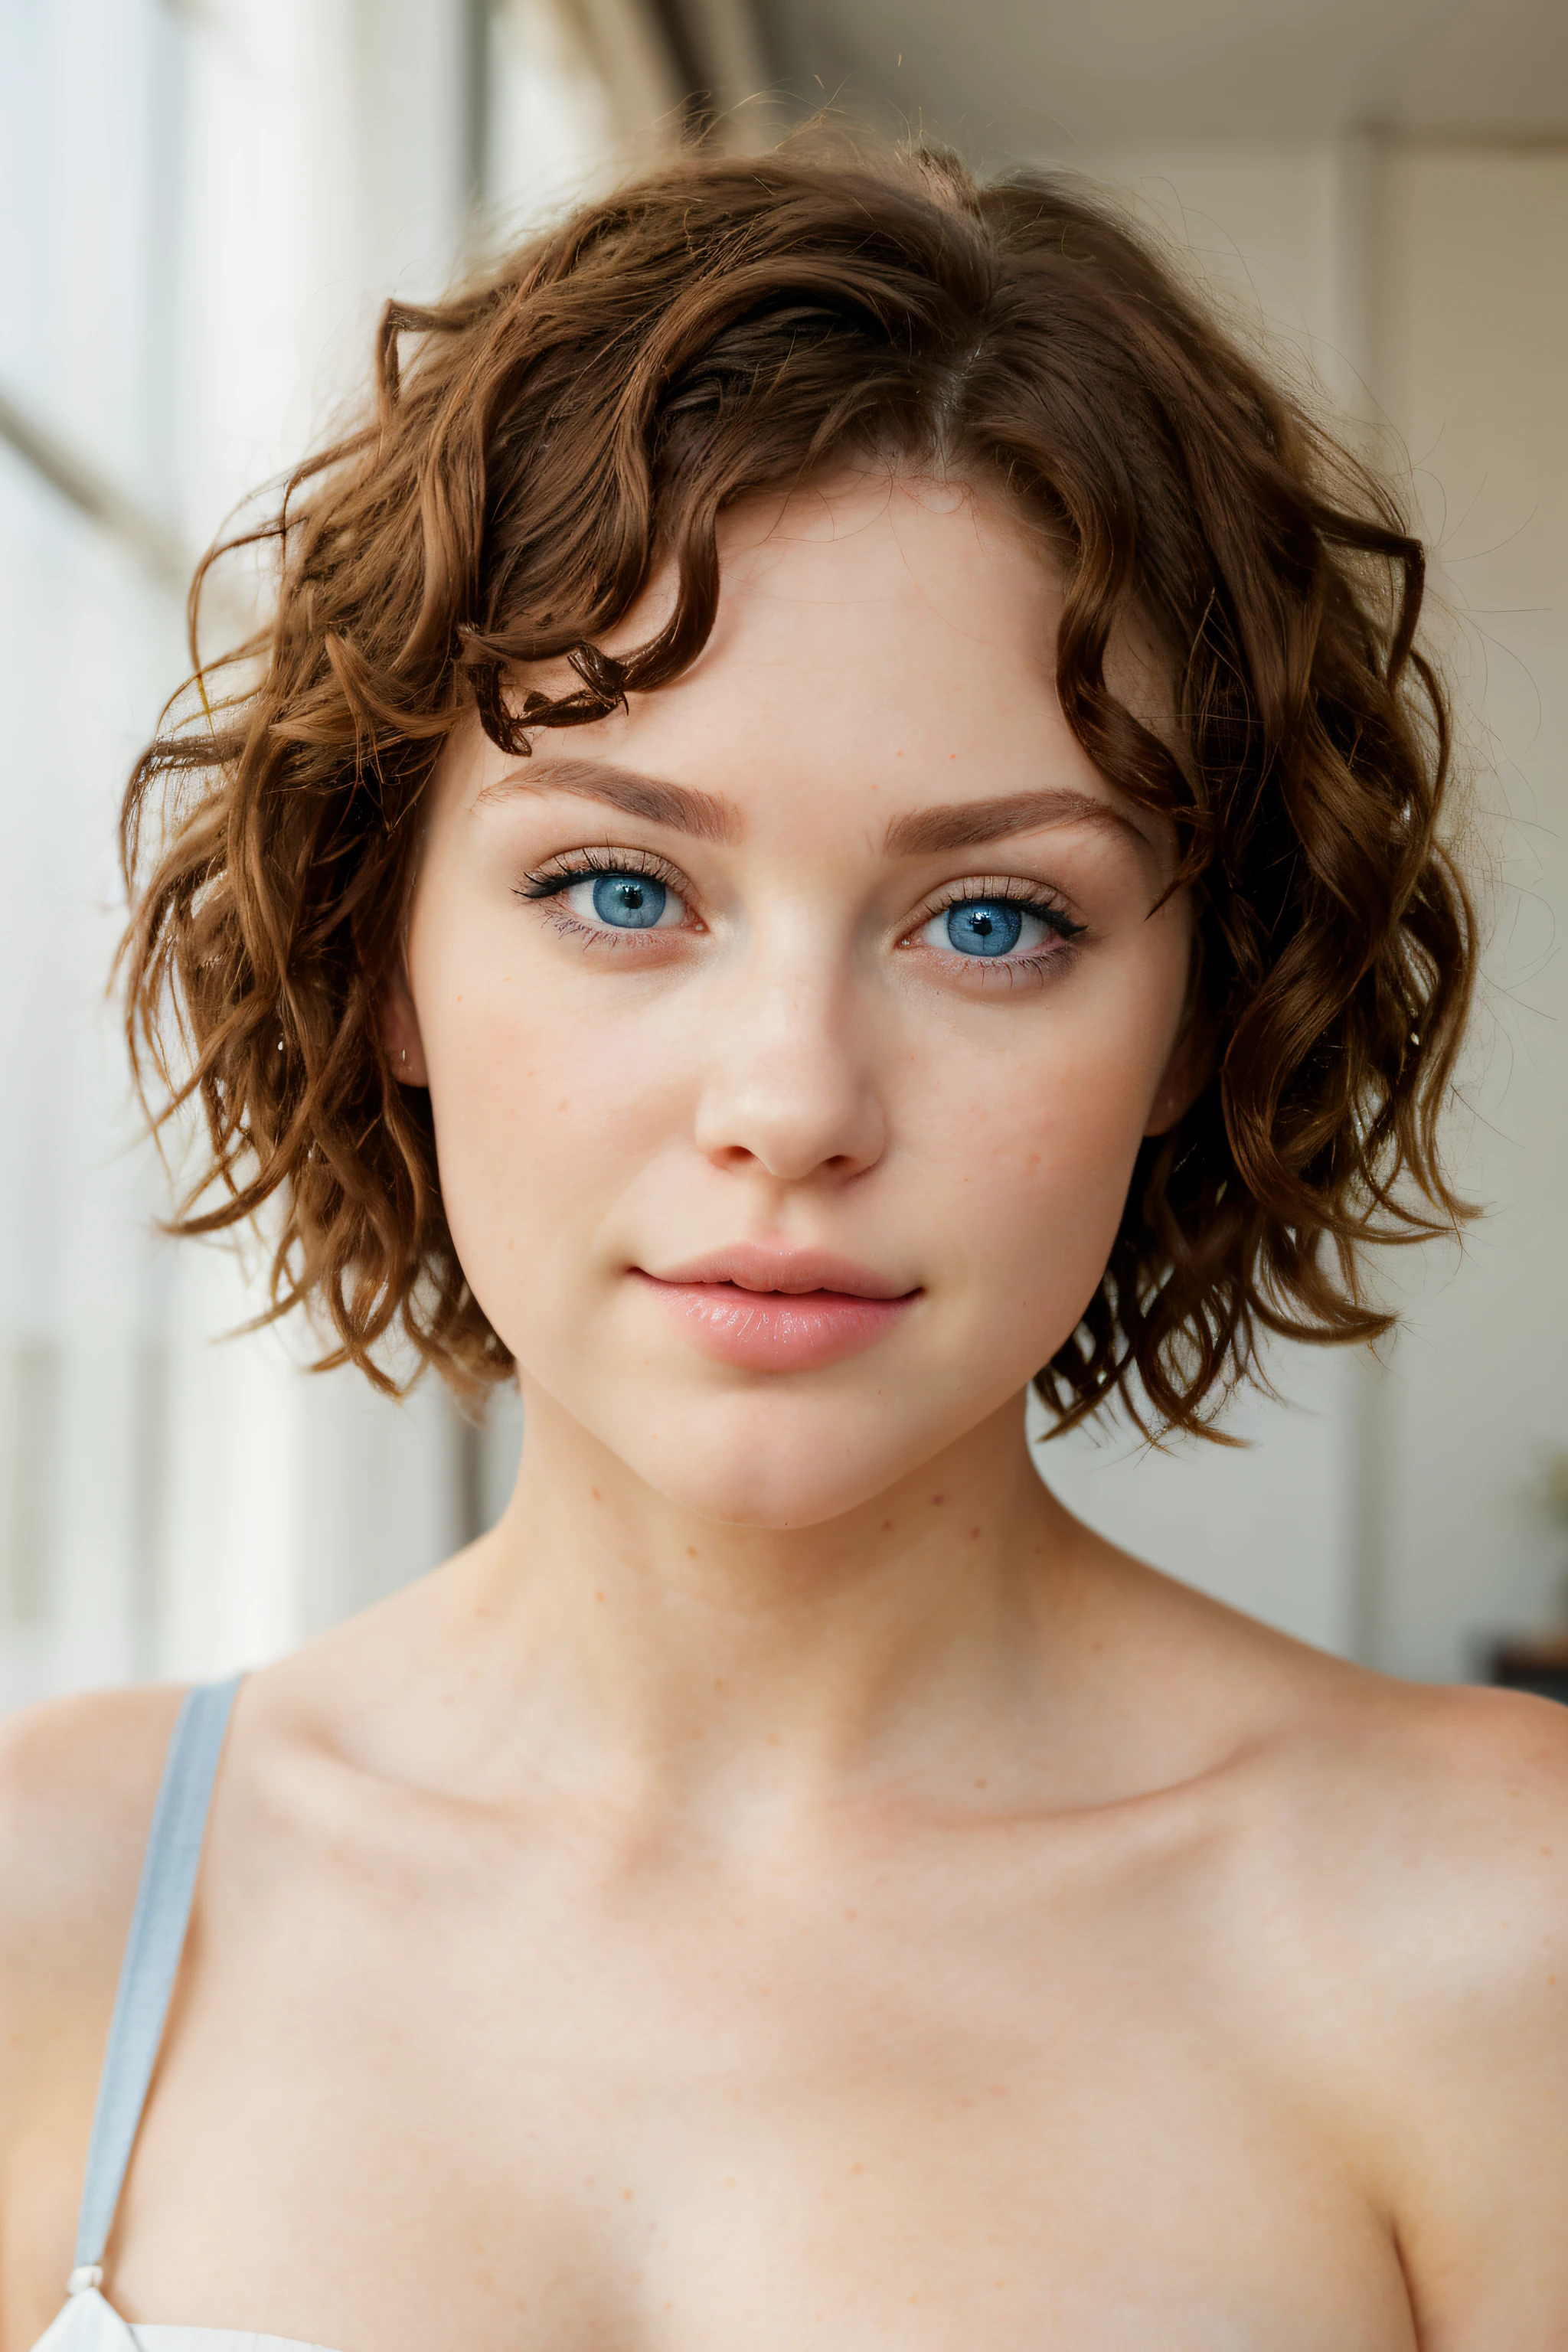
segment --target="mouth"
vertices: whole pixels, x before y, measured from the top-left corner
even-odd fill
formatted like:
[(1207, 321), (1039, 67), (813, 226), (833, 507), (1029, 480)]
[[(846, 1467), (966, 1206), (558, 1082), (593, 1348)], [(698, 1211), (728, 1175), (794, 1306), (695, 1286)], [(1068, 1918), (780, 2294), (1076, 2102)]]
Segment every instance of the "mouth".
[(630, 1269), (706, 1354), (740, 1369), (773, 1372), (822, 1367), (864, 1351), (887, 1337), (921, 1293), (847, 1260), (819, 1252), (741, 1244), (656, 1274), (640, 1267)]

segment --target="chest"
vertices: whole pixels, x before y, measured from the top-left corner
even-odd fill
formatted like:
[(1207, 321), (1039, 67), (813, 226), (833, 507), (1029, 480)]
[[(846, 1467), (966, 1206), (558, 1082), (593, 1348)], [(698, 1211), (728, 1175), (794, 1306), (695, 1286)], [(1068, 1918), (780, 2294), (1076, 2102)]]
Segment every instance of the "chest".
[(1414, 2340), (1396, 2261), (1331, 2133), (1294, 2089), (1222, 1948), (1135, 1883), (1063, 1885), (1020, 1869), (974, 1880), (964, 1901), (874, 1870), (832, 1884), (666, 1888), (548, 1873), (389, 1907), (383, 1889), (322, 1885), (286, 1919), (220, 1906), (178, 2012), (122, 2210), (114, 2293), (131, 2315), (257, 2326), (356, 2352), (422, 2352), (457, 2337), (480, 2352), (706, 2352), (706, 2347), (968, 2347), (1173, 2352), (1407, 2352)]

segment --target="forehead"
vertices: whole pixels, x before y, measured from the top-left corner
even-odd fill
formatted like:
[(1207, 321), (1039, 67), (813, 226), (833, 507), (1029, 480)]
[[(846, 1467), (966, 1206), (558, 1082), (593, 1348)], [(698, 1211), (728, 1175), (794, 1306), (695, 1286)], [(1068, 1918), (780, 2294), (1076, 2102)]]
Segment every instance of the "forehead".
[[(539, 730), (530, 761), (486, 754), (485, 796), (559, 788), (596, 797), (587, 766), (616, 772), (610, 804), (663, 822), (650, 804), (637, 810), (637, 779), (654, 779), (724, 806), (723, 825), (740, 838), (755, 830), (853, 827), (898, 854), (962, 845), (963, 824), (925, 824), (924, 812), (1033, 797), (1056, 804), (1040, 821), (1062, 824), (1089, 809), (1146, 835), (1149, 820), (1124, 805), (1071, 735), (1057, 699), (1055, 657), (1063, 586), (1044, 539), (968, 484), (860, 474), (738, 504), (720, 524), (721, 593), (715, 629), (697, 661), (669, 684), (589, 727)], [(668, 614), (674, 583), (667, 572), (605, 641), (614, 654), (644, 643)], [(576, 684), (562, 665), (522, 681), (555, 693)]]
[[(750, 498), (724, 514), (720, 525), (721, 597), (714, 634), (689, 677), (730, 667), (766, 670), (809, 659), (814, 677), (871, 686), (868, 661), (910, 689), (919, 678), (921, 702), (1003, 691), (1008, 684), (1054, 699), (1055, 646), (1062, 601), (1062, 581), (1041, 537), (968, 483), (879, 472), (841, 476), (808, 485), (792, 495)], [(624, 635), (630, 645), (646, 634), (646, 614), (630, 614)], [(668, 603), (670, 582), (656, 580), (647, 604)]]
[[(1039, 546), (966, 484), (903, 479), (882, 472), (814, 482), (793, 494), (742, 500), (720, 519), (720, 604), (710, 640), (683, 674), (605, 721), (572, 732), (575, 747), (714, 788), (773, 784), (782, 762), (880, 790), (910, 772), (1002, 756), (1008, 741), (1016, 756), (1058, 726), (1054, 656), (1061, 600), (1060, 581)], [(606, 639), (611, 653), (627, 652), (653, 635), (671, 609), (675, 579), (668, 566)], [(562, 756), (567, 744), (542, 730), (535, 755)], [(563, 670), (546, 688), (575, 684)]]

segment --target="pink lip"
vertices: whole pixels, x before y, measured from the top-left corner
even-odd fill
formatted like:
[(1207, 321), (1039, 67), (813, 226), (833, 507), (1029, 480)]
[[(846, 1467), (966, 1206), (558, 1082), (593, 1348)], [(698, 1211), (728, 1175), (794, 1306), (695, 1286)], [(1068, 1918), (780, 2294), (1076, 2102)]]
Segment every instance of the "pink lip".
[(899, 1289), (887, 1278), (827, 1254), (740, 1244), (654, 1276), (640, 1268), (633, 1269), (682, 1321), (703, 1351), (741, 1369), (777, 1371), (825, 1366), (861, 1351), (885, 1337), (920, 1293)]

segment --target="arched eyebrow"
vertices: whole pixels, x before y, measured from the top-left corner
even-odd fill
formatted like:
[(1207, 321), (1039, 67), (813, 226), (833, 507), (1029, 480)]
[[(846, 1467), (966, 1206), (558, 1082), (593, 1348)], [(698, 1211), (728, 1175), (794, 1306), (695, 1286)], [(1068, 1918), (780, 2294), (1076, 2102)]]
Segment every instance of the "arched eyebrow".
[(499, 778), (478, 795), (478, 804), (528, 791), (555, 791), (600, 802), (619, 811), (713, 843), (733, 844), (742, 837), (741, 812), (726, 798), (652, 778), (615, 764), (573, 755), (535, 760)]
[(1102, 799), (1066, 788), (1047, 788), (982, 801), (951, 803), (911, 811), (889, 822), (885, 838), (887, 853), (893, 856), (931, 855), (979, 846), (1026, 833), (1072, 824), (1091, 825), (1129, 835), (1146, 850), (1151, 844), (1132, 818)]

